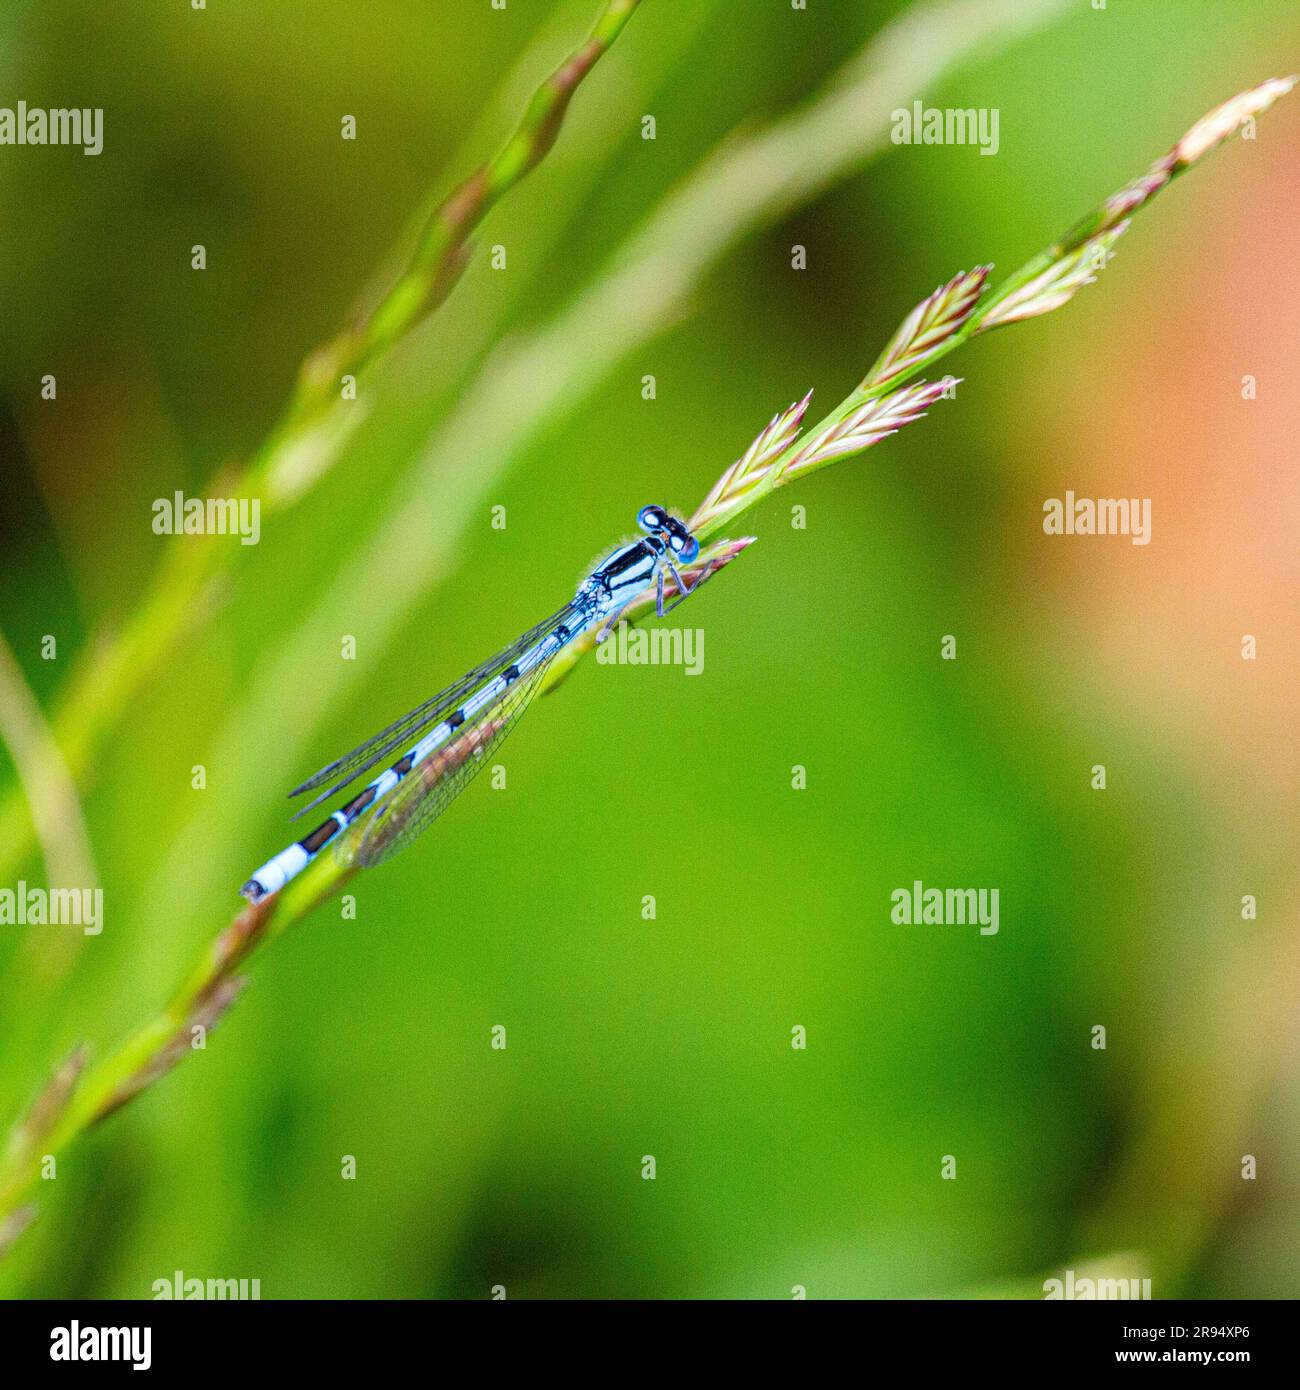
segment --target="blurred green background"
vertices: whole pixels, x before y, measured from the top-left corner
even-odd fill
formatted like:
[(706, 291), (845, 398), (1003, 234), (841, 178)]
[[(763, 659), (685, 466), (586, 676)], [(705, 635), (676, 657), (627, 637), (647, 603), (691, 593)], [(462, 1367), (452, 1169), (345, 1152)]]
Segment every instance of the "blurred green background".
[[(252, 984), (206, 1047), (74, 1149), (37, 1193), (41, 1216), (0, 1267), (5, 1295), (147, 1297), (159, 1277), (259, 1277), (263, 1296), (762, 1297), (1041, 1295), (1043, 1279), (1099, 1261), (1166, 1296), (1295, 1296), (1298, 1193), (1295, 1015), (1297, 340), (1294, 330), (1295, 96), (1143, 211), (1100, 283), (1060, 313), (980, 340), (946, 364), (964, 384), (925, 421), (743, 518), (760, 542), (673, 619), (704, 629), (705, 671), (584, 664), (503, 749), (508, 789), (477, 783), (416, 849), (354, 883), (356, 920), (331, 901), (252, 963)], [(578, 94), (555, 153), (491, 215), (453, 300), (362, 382), (368, 417), (334, 468), (233, 560), (200, 621), (97, 756), (83, 805), (107, 906), (104, 934), (0, 928), (0, 1105), (7, 1124), (77, 1038), (103, 1051), (153, 1013), (234, 910), (243, 877), (289, 839), (284, 791), (555, 607), (648, 500), (690, 510), (770, 415), (814, 385), (825, 408), (853, 386), (910, 306), (957, 270), (989, 259), (1007, 274), (1237, 90), (1296, 68), (1300, 15), (1292, 3), (1024, 4), (1042, 19), (910, 93), (931, 105), (999, 108), (1001, 150), (888, 145), (864, 127), (861, 161), (730, 244), (656, 331), (622, 352), (618, 313), (570, 314), (624, 243), (713, 149), (807, 102), (903, 5), (648, 0)], [(150, 530), (154, 498), (201, 492), (267, 436), (304, 356), (378, 286), (414, 214), (497, 149), (532, 88), (587, 32), (597, 0), (373, 0), (210, 0), (97, 8), (67, 0), (8, 0), (0, 15), (0, 104), (103, 106), (105, 153), (0, 147), (0, 629), (46, 710), (78, 662), (128, 617), (169, 544)], [(411, 487), (438, 501), (420, 599), (383, 619), (382, 588), (351, 604), (344, 575), (368, 563)], [(1044, 537), (1041, 503), (1065, 492), (1153, 498), (1153, 544)], [(892, 925), (889, 893), (912, 883), (1000, 888), (1001, 931)], [(502, 385), (502, 362), (558, 324), (521, 379)], [(526, 413), (553, 360), (563, 408)]]

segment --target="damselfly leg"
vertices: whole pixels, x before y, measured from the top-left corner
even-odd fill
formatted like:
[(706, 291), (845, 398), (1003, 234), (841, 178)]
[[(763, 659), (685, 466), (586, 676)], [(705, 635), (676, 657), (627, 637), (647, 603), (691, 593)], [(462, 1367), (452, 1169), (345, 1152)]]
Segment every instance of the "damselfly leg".
[(665, 556), (665, 562), (673, 577), (677, 588), (677, 597), (665, 607), (663, 600), (663, 583), (661, 570), (657, 607), (657, 615), (661, 617), (670, 612), (694, 592), (715, 568), (715, 562), (711, 560), (705, 565), (696, 578), (694, 583), (688, 586), (680, 573), (669, 557)]

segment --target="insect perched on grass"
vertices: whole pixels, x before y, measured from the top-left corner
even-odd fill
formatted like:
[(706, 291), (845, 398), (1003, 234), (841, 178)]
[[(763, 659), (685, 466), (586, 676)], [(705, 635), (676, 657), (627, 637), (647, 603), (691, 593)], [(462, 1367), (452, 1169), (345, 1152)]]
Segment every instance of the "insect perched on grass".
[[(485, 662), (301, 784), (290, 795), (318, 792), (296, 815), (306, 813), (405, 747), (401, 756), (307, 836), (284, 849), (255, 872), (240, 891), (255, 903), (293, 880), (328, 843), (344, 865), (374, 866), (406, 846), (444, 811), (483, 766), (485, 752), (502, 741), (522, 715), (554, 656), (596, 626), (602, 641), (629, 603), (653, 583), (656, 589), (656, 611), (660, 616), (678, 605), (706, 577), (707, 568), (688, 587), (676, 565), (693, 563), (699, 555), (699, 543), (685, 525), (662, 507), (650, 505), (640, 510), (637, 522), (647, 535), (612, 552), (579, 586), (573, 600)], [(665, 573), (673, 577), (678, 597), (665, 608)]]

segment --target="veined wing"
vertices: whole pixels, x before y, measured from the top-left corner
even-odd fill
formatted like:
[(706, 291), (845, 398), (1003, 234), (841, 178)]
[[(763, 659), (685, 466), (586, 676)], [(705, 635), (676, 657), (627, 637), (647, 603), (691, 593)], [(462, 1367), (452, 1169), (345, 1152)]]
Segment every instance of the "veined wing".
[(575, 605), (570, 602), (461, 678), (355, 748), (319, 770), (290, 793), (291, 798), (323, 787), (319, 794), (295, 813), (294, 819), (308, 812), (362, 775), (407, 747), (415, 736), (439, 721), (469, 699), (477, 688), (488, 683), (549, 632), (576, 612)]
[(527, 708), (550, 662), (549, 657), (504, 692), (501, 699), (480, 713), (475, 723), (414, 767), (390, 794), (359, 819), (336, 841), (335, 854), (344, 865), (355, 863), (362, 867), (374, 867), (407, 846), (451, 804), (487, 762), (487, 754), (503, 742)]

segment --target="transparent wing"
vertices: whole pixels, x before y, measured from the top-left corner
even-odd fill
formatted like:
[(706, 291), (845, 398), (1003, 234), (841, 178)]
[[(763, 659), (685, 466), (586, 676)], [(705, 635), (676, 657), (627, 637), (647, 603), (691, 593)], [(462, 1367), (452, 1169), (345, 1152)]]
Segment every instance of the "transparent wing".
[(319, 770), (290, 793), (291, 798), (323, 787), (312, 800), (298, 809), (293, 818), (306, 814), (362, 775), (407, 747), (415, 736), (440, 720), (470, 698), (475, 690), (491, 680), (555, 627), (575, 613), (574, 605), (570, 603), (522, 635), (513, 643), (357, 747)]
[(407, 846), (451, 804), (487, 762), (487, 753), (503, 742), (527, 708), (550, 662), (549, 658), (505, 692), (500, 700), (480, 714), (474, 725), (416, 765), (389, 795), (354, 823), (335, 844), (335, 855), (343, 865), (375, 866)]

